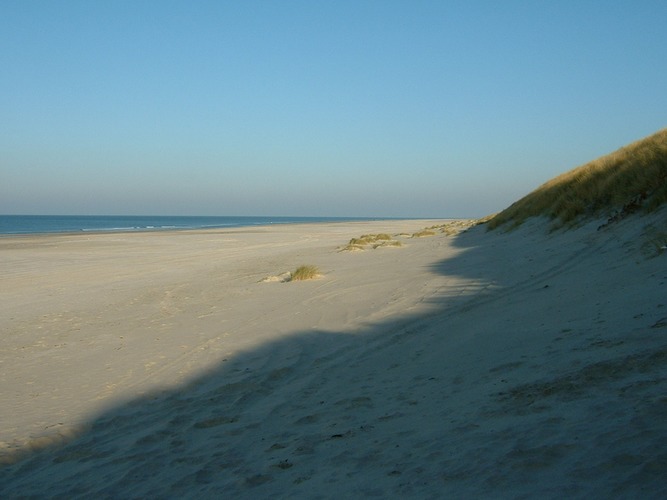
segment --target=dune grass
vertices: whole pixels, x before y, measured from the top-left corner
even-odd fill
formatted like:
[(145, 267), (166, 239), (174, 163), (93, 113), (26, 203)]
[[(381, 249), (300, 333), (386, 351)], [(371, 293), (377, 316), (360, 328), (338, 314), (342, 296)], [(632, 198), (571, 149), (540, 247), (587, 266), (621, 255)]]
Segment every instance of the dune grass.
[(355, 251), (364, 250), (369, 247), (375, 249), (381, 247), (398, 247), (402, 246), (401, 242), (393, 240), (392, 236), (386, 233), (381, 233), (377, 234), (366, 234), (356, 238), (352, 238), (346, 246), (341, 249), (341, 251)]
[(367, 245), (375, 243), (379, 241), (389, 241), (392, 239), (390, 235), (385, 233), (378, 234), (369, 234), (363, 235), (358, 238), (352, 238), (349, 243), (351, 245)]
[(390, 240), (376, 245), (374, 248), (381, 247), (400, 247), (403, 245), (400, 241), (394, 240)]
[(315, 266), (311, 265), (302, 265), (295, 270), (291, 274), (291, 281), (301, 281), (313, 279), (320, 275), (319, 269)]
[(489, 230), (511, 223), (510, 229), (519, 226), (528, 218), (544, 215), (553, 221), (553, 229), (575, 224), (583, 219), (602, 216), (621, 217), (637, 210), (651, 212), (667, 202), (667, 128), (552, 179), (493, 217), (488, 222)]
[(413, 234), (412, 237), (418, 238), (430, 236), (435, 236), (436, 232), (430, 229), (423, 229)]
[[(476, 219), (460, 219), (425, 228), (412, 234), (406, 233), (402, 233), (394, 236), (405, 238), (420, 238), (434, 236), (440, 233), (449, 236), (454, 236), (482, 222)], [(339, 251), (347, 251), (352, 252), (365, 250), (369, 248), (375, 249), (379, 248), (396, 247), (402, 247), (403, 243), (386, 233), (380, 233), (378, 234), (366, 234), (356, 238), (352, 238), (346, 246), (339, 248)]]
[(428, 232), (424, 235), (421, 231), (412, 235), (418, 237), (431, 235), (430, 233), (438, 232), (446, 235), (447, 236), (454, 236), (474, 226), (486, 222), (482, 219), (462, 219), (458, 220), (454, 220), (441, 224), (428, 227), (422, 230)]
[(351, 243), (339, 249), (339, 251), (347, 251), (351, 252), (356, 251), (362, 251), (366, 249), (366, 245), (364, 244), (355, 244)]

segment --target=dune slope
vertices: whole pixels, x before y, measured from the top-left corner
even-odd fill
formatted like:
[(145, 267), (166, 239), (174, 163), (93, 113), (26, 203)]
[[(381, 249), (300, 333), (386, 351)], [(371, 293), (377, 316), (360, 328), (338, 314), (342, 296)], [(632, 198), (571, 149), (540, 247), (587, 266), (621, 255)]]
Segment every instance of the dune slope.
[(489, 223), (491, 229), (505, 224), (519, 225), (528, 218), (543, 215), (552, 219), (555, 227), (573, 223), (586, 218), (603, 216), (612, 217), (621, 217), (636, 211), (651, 212), (667, 202), (667, 128), (552, 179), (492, 218)]

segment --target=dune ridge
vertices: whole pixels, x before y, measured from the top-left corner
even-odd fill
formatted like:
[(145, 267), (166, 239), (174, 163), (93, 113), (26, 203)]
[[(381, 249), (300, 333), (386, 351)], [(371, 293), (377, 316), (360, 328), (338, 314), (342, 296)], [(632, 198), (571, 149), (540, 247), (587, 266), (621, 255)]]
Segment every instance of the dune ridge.
[(654, 134), (623, 147), (616, 151), (553, 178), (490, 219), (488, 226), (492, 229), (506, 224), (519, 225), (530, 217), (545, 216), (552, 220), (552, 227), (556, 228), (574, 224), (583, 219), (602, 216), (614, 220), (636, 211), (650, 212), (667, 203), (667, 129), (662, 129)]

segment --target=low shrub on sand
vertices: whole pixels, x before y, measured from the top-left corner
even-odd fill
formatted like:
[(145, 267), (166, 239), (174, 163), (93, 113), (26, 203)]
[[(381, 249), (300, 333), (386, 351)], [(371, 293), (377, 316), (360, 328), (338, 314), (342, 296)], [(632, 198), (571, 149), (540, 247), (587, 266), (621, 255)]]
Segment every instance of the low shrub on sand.
[(291, 275), (291, 281), (297, 281), (308, 280), (313, 279), (320, 275), (319, 269), (315, 266), (311, 265), (302, 265), (295, 270)]

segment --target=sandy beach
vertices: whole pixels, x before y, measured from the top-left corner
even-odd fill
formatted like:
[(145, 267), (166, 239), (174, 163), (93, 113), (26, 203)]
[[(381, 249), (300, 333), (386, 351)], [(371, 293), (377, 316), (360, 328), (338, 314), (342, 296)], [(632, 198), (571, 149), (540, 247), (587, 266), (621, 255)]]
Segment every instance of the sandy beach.
[[(511, 233), (442, 220), (354, 222), (271, 226), (222, 230), (0, 237), (0, 430), (0, 497), (203, 498), (663, 498), (667, 497), (667, 253), (652, 236), (667, 232), (665, 208), (648, 216), (632, 217), (598, 230), (599, 220), (576, 229), (548, 232), (546, 222), (536, 217)], [(386, 232), (401, 245), (341, 252), (352, 237)], [(317, 266), (322, 275), (307, 282), (282, 282), (280, 277), (304, 264)], [(422, 228), (449, 223), (451, 231), (413, 238)]]

